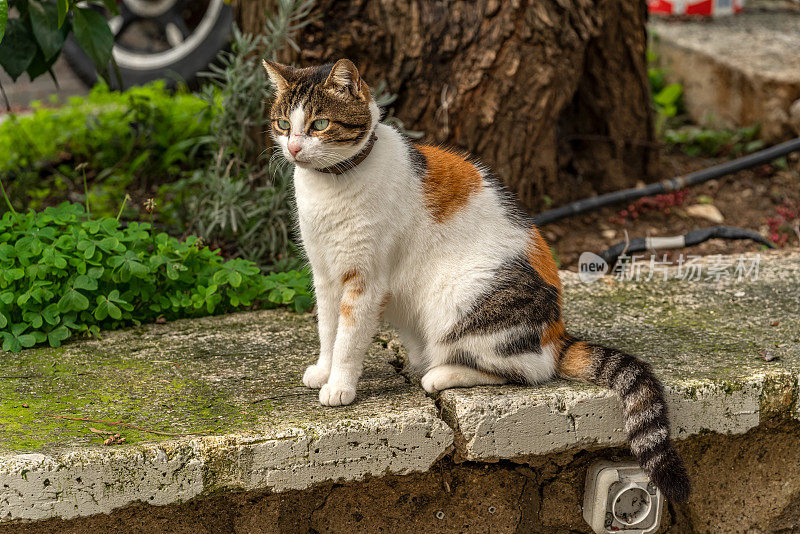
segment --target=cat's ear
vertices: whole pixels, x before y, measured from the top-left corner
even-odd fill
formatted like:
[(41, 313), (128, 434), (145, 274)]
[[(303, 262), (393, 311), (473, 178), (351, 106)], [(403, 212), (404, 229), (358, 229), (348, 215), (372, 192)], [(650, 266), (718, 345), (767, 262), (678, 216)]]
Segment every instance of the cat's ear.
[(293, 68), (273, 61), (263, 60), (263, 65), (269, 77), (272, 84), (277, 92), (282, 92), (289, 86), (288, 79)]
[[(339, 92), (349, 92), (354, 96), (364, 98), (364, 90), (367, 86), (363, 82), (355, 65), (349, 59), (341, 59), (335, 63), (331, 70), (329, 75), (325, 82), (325, 87), (333, 89)], [(366, 94), (368, 95), (368, 89)]]

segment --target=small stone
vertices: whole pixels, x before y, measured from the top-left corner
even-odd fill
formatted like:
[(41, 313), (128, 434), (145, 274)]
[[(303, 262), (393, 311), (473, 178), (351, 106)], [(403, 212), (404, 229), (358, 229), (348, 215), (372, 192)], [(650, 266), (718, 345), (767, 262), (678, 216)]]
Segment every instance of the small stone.
[(768, 362), (773, 361), (779, 359), (779, 357), (773, 354), (771, 351), (767, 350), (763, 350), (759, 352), (763, 358), (764, 361)]
[(615, 238), (617, 234), (616, 230), (610, 229), (606, 229), (601, 232), (601, 234), (605, 239), (610, 240)]
[(686, 212), (691, 216), (705, 219), (715, 223), (720, 224), (724, 222), (724, 217), (717, 207), (711, 204), (697, 204), (686, 207)]

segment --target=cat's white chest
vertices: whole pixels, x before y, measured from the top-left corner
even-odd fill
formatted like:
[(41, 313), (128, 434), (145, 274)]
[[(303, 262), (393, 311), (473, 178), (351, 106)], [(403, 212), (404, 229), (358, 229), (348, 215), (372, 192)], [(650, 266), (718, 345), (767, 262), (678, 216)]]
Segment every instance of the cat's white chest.
[(359, 258), (368, 248), (367, 243), (373, 240), (369, 230), (375, 226), (370, 221), (369, 199), (365, 191), (357, 186), (357, 181), (351, 178), (347, 182), (335, 176), (322, 176), (298, 168), (295, 173), (295, 185), (299, 224), (303, 243), (315, 272), (322, 268), (330, 274), (348, 268), (347, 264), (360, 263)]

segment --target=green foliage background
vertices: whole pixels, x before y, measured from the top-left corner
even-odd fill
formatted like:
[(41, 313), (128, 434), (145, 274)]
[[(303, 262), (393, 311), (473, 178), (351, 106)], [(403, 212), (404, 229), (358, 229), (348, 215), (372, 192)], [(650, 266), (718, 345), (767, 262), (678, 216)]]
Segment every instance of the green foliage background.
[(127, 189), (145, 190), (151, 186), (179, 179), (187, 170), (202, 164), (209, 155), (208, 148), (211, 118), (206, 101), (185, 91), (170, 93), (160, 81), (146, 86), (132, 88), (123, 93), (111, 92), (105, 84), (96, 85), (87, 97), (73, 97), (61, 108), (48, 108), (33, 102), (34, 113), (24, 116), (9, 115), (9, 119), (0, 124), (0, 152), (6, 156), (0, 160), (0, 176), (4, 177), (12, 203), (16, 209), (39, 208), (46, 202), (52, 204), (69, 198), (72, 191), (83, 191), (83, 173), (74, 169), (84, 163), (90, 187), (91, 203), (96, 213), (112, 216)]
[[(93, 8), (91, 4), (104, 7), (112, 15), (119, 14), (116, 0), (106, 0), (83, 3), (73, 0), (0, 0), (0, 65), (15, 82), (25, 72), (32, 80), (47, 72), (52, 74), (51, 67), (60, 55), (64, 43), (71, 31), (80, 46), (94, 62), (100, 75), (107, 75), (114, 39), (106, 18)], [(18, 17), (9, 20), (9, 8), (16, 8)]]

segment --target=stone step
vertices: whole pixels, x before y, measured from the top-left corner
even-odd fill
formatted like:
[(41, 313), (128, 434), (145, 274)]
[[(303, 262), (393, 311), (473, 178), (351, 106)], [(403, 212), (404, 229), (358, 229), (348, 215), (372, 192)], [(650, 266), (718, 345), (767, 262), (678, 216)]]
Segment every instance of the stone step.
[(681, 83), (684, 90), (684, 99), (688, 112), (695, 122), (717, 126), (749, 126), (760, 122), (762, 138), (773, 143), (800, 135), (800, 10), (772, 10), (746, 11), (738, 15), (713, 19), (687, 19), (674, 20), (651, 17), (648, 27), (652, 37), (650, 43), (661, 66), (667, 70), (669, 80)]
[[(356, 403), (340, 409), (319, 406), (316, 391), (301, 386), (303, 368), (315, 359), (317, 344), (314, 318), (283, 311), (257, 311), (147, 326), (104, 334), (103, 339), (72, 342), (59, 349), (39, 348), (4, 355), (0, 381), (0, 531), (33, 521), (77, 518), (111, 513), (138, 503), (176, 506), (191, 499), (260, 491), (298, 504), (323, 484), (372, 484), (371, 480), (408, 481), (411, 473), (455, 473), (453, 462), (471, 461), (463, 467), (471, 474), (482, 461), (489, 477), (504, 477), (508, 467), (490, 467), (506, 461), (543, 465), (549, 461), (566, 462), (580, 451), (604, 451), (616, 455), (624, 441), (619, 403), (607, 390), (558, 380), (535, 387), (510, 386), (449, 390), (433, 400), (395, 369), (404, 351), (391, 330), (382, 332), (370, 350)], [(569, 330), (583, 338), (627, 350), (649, 362), (667, 387), (674, 433), (692, 470), (701, 472), (706, 463), (694, 440), (720, 444), (725, 436), (748, 434), (776, 421), (789, 421), (798, 435), (798, 380), (800, 365), (800, 252), (768, 252), (736, 258), (707, 258), (700, 263), (699, 280), (677, 279), (675, 269), (656, 273), (651, 280), (604, 279), (586, 286), (564, 271), (565, 312)], [(776, 501), (766, 508), (778, 514), (800, 490), (800, 479), (759, 498)], [(570, 513), (559, 526), (580, 529), (578, 481), (569, 499)], [(127, 441), (121, 445), (102, 446), (105, 436), (90, 429), (119, 432)], [(710, 499), (727, 500), (723, 494), (697, 497), (699, 518)], [(757, 269), (739, 280), (735, 270), (739, 264)], [(125, 422), (135, 429), (76, 419)], [(43, 523), (43, 531), (54, 531), (55, 523)], [(555, 495), (541, 506), (556, 506)]]

